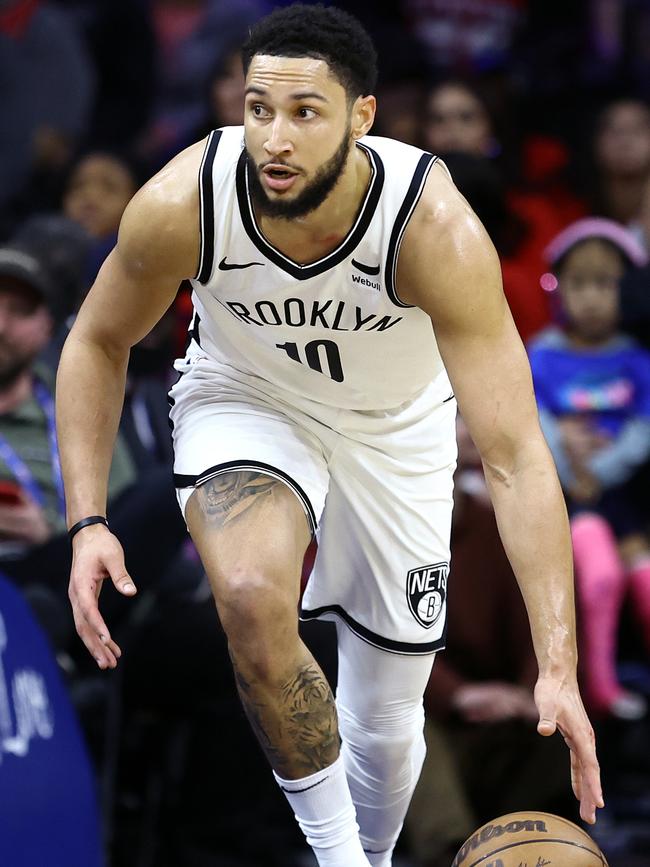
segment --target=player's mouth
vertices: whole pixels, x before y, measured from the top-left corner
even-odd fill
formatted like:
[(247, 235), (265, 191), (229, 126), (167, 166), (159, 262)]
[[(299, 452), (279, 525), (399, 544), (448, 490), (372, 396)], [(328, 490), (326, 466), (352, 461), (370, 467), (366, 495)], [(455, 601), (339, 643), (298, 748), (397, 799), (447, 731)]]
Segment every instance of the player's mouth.
[(294, 183), (299, 173), (288, 167), (281, 164), (267, 164), (262, 171), (264, 181), (269, 188), (275, 191), (282, 192), (290, 188)]

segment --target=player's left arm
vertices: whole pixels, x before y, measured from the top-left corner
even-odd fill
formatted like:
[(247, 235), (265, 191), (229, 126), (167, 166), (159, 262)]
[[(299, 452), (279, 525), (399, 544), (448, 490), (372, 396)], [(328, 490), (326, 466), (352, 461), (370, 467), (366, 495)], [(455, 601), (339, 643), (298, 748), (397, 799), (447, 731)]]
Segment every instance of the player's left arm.
[(602, 798), (593, 732), (579, 694), (576, 676), (577, 660), (571, 543), (564, 500), (551, 455), (540, 429), (528, 360), (503, 294), (498, 256), (485, 230), (441, 167), (433, 167), (421, 200), (405, 234), (397, 271), (397, 291), (402, 301), (419, 307), (428, 314), (462, 414), (481, 456), (503, 543), (516, 576), (527, 608), (539, 670), (535, 696), (540, 715), (539, 734), (549, 735), (559, 728), (571, 749), (573, 786), (585, 821), (593, 822)]

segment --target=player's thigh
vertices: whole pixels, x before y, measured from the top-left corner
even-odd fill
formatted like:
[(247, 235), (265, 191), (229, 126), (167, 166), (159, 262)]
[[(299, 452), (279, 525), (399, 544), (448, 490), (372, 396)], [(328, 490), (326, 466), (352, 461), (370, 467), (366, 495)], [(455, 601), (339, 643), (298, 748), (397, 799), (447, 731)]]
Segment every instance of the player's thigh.
[(328, 471), (320, 441), (283, 407), (266, 400), (244, 382), (237, 381), (232, 370), (226, 371), (201, 357), (186, 370), (171, 393), (174, 449), (174, 476), (179, 504), (203, 561), (222, 616), (237, 606), (257, 612), (280, 603), (293, 605), (294, 616), (303, 554), (321, 515), (328, 484)]
[(201, 557), (220, 611), (241, 605), (263, 607), (268, 615), (269, 604), (295, 608), (298, 599), (300, 575), (304, 554), (311, 537), (310, 526), (303, 506), (292, 490), (283, 482), (258, 470), (222, 472), (197, 488), (188, 500), (185, 514), (189, 531)]
[(365, 640), (385, 650), (401, 654), (428, 654), (443, 648), (445, 637), (447, 579), (450, 556), (450, 535), (456, 450), (454, 436), (455, 408), (447, 404), (434, 413), (421, 432), (414, 431), (409, 447), (394, 448), (389, 434), (378, 448), (348, 440), (338, 448), (330, 465), (330, 489), (320, 528), (319, 549), (312, 580), (303, 601), (303, 617), (335, 616)]

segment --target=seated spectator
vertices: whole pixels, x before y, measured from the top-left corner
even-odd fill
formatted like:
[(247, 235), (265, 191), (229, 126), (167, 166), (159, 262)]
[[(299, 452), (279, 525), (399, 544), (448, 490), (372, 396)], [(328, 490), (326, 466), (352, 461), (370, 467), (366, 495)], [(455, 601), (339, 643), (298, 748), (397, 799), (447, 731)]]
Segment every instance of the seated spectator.
[(120, 221), (126, 206), (140, 185), (142, 179), (139, 169), (131, 158), (119, 153), (99, 150), (86, 153), (74, 165), (68, 177), (63, 196), (63, 215), (83, 228), (91, 239), (91, 246), (89, 254), (89, 271), (86, 277), (86, 285), (91, 286), (102, 263), (116, 242)]
[(571, 522), (579, 606), (582, 624), (584, 695), (593, 712), (635, 719), (644, 713), (644, 700), (621, 687), (616, 670), (618, 620), (625, 592), (630, 591), (634, 612), (641, 623), (646, 644), (650, 652), (650, 548), (645, 532), (647, 509), (636, 497), (634, 483), (636, 471), (650, 458), (650, 354), (618, 330), (620, 283), (626, 268), (646, 262), (645, 254), (628, 230), (608, 220), (594, 218), (577, 221), (558, 236), (548, 248), (549, 261), (557, 278), (561, 326), (550, 328), (530, 345), (530, 358), (542, 426), (553, 454), (567, 500)]
[(20, 246), (26, 246), (41, 263), (58, 290), (50, 300), (50, 308), (56, 322), (63, 322), (76, 311), (86, 289), (85, 284), (90, 237), (84, 228), (72, 220), (56, 213), (41, 213), (33, 216), (20, 224), (10, 241)]
[(477, 827), (495, 816), (524, 808), (573, 814), (563, 745), (560, 738), (541, 738), (537, 733), (538, 715), (533, 697), (537, 666), (523, 600), (501, 543), (479, 456), (461, 419), (458, 425), (459, 462), (455, 482), (455, 497), (448, 599), (448, 638), (446, 650), (437, 656), (425, 694), (427, 756), (405, 825), (411, 845), (421, 867), (447, 867), (461, 842)]
[(596, 175), (585, 178), (589, 188), (592, 212), (628, 226), (636, 225), (642, 216), (645, 187), (650, 179), (650, 107), (642, 100), (631, 97), (613, 101), (603, 109), (598, 118), (593, 144), (593, 166)]
[(378, 111), (372, 131), (372, 135), (379, 135), (398, 140), (417, 147), (422, 147), (421, 110), (424, 97), (424, 89), (421, 77), (415, 76), (408, 78), (403, 78), (385, 82), (381, 85), (378, 94)]
[(490, 213), (495, 233), (486, 225), (501, 260), (504, 290), (520, 335), (525, 341), (551, 322), (550, 302), (539, 282), (546, 269), (544, 250), (553, 237), (568, 223), (584, 213), (584, 206), (568, 186), (564, 175), (569, 158), (566, 147), (553, 137), (536, 135), (525, 140), (521, 148), (513, 148), (511, 123), (503, 118), (516, 115), (514, 106), (506, 110), (509, 101), (484, 89), (480, 81), (457, 78), (443, 81), (435, 85), (429, 93), (424, 130), (424, 147), (447, 161), (456, 184), (482, 219), (480, 204)]
[(265, 4), (259, 0), (240, 0), (236, 3), (225, 3), (220, 0), (151, 0), (150, 7), (158, 56), (156, 92), (152, 122), (143, 142), (142, 153), (156, 171), (185, 146), (191, 133), (204, 121), (203, 102), (209, 78), (216, 62), (232, 50), (233, 44), (239, 39), (243, 40), (248, 29), (264, 10)]
[[(54, 321), (51, 310), (56, 304), (56, 289), (38, 260), (27, 248), (0, 247), (0, 425), (0, 480), (3, 484), (3, 501), (0, 507), (0, 548), (6, 556), (8, 551), (25, 551), (28, 546), (41, 544), (66, 531), (63, 488), (56, 449), (52, 395), (53, 374), (36, 361), (51, 337)], [(134, 470), (122, 446), (118, 444), (109, 491), (113, 497), (122, 491), (134, 480)]]
[(240, 45), (243, 40), (239, 41), (218, 58), (209, 76), (204, 107), (204, 117), (200, 126), (193, 130), (186, 143), (186, 146), (205, 137), (214, 129), (232, 125), (242, 125), (244, 121), (245, 80), (241, 58)]
[[(60, 603), (61, 621), (69, 625), (67, 634), (57, 626), (55, 640), (77, 646), (66, 599), (71, 553), (66, 531), (64, 493), (56, 446), (53, 395), (54, 377), (52, 371), (38, 360), (52, 333), (58, 290), (32, 250), (15, 245), (0, 247), (0, 570), (25, 590), (37, 585), (50, 591)], [(160, 586), (161, 578), (183, 547), (188, 535), (176, 505), (170, 463), (162, 459), (152, 467), (136, 466), (122, 437), (117, 439), (109, 485), (109, 520), (124, 545), (129, 566), (141, 589)], [(109, 588), (102, 600), (108, 617), (115, 622), (128, 612), (129, 601)], [(185, 581), (175, 581), (171, 589), (186, 592)]]
[(462, 152), (478, 157), (494, 157), (500, 152), (500, 146), (495, 133), (494, 124), (486, 100), (477, 87), (461, 79), (450, 79), (434, 85), (428, 96), (424, 128), (425, 147), (435, 153)]
[[(116, 243), (118, 230), (124, 209), (144, 179), (144, 172), (138, 161), (130, 155), (115, 152), (98, 150), (89, 152), (82, 156), (70, 172), (63, 197), (62, 208), (64, 216), (85, 231), (89, 239), (86, 257), (87, 261), (83, 282), (85, 291), (94, 281), (101, 265)], [(179, 290), (174, 306), (177, 337), (170, 358), (175, 354), (183, 355), (187, 329), (192, 311), (190, 296), (191, 288), (188, 282), (184, 281)]]

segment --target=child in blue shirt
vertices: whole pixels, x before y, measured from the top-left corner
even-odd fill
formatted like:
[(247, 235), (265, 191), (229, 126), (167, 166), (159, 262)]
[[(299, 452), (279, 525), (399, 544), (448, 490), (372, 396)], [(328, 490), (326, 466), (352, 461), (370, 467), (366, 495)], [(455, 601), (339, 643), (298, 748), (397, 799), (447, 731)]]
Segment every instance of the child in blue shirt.
[(622, 689), (616, 674), (616, 633), (624, 593), (629, 589), (650, 651), (650, 547), (644, 532), (644, 517), (636, 499), (633, 484), (636, 472), (650, 457), (650, 354), (618, 330), (619, 284), (627, 267), (644, 264), (645, 254), (626, 229), (610, 221), (593, 218), (577, 221), (554, 240), (547, 251), (557, 283), (561, 325), (542, 332), (530, 345), (529, 354), (541, 423), (554, 457), (567, 500), (571, 522), (584, 659), (585, 696), (594, 711), (630, 718), (641, 716), (646, 708), (642, 699)]

